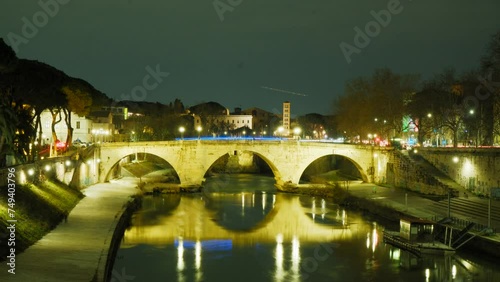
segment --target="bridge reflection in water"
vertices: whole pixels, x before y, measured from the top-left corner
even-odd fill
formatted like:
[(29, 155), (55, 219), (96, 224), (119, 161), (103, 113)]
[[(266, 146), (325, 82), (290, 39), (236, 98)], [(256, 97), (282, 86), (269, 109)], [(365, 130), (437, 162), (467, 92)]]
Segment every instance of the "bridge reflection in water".
[[(130, 248), (142, 244), (161, 246), (173, 244), (177, 251), (177, 261), (176, 268), (179, 281), (185, 281), (184, 273), (188, 265), (194, 268), (193, 277), (195, 281), (202, 281), (202, 253), (212, 251), (229, 251), (235, 246), (245, 246), (263, 244), (275, 245), (273, 253), (275, 267), (273, 281), (299, 281), (305, 277), (300, 268), (307, 262), (301, 261), (300, 244), (316, 243), (318, 248), (313, 251), (315, 259), (324, 260), (333, 252), (334, 242), (350, 240), (353, 234), (348, 224), (346, 212), (333, 204), (327, 204), (324, 199), (277, 194), (265, 192), (253, 193), (212, 193), (193, 196), (172, 196), (166, 196), (160, 200), (170, 199), (162, 215), (158, 215), (151, 221), (151, 214), (142, 217), (140, 213), (135, 217), (133, 226), (125, 232), (121, 248)], [(228, 203), (239, 203), (239, 206), (228, 207)], [(258, 218), (261, 220), (245, 222), (249, 218)], [(260, 217), (254, 213), (260, 210)], [(228, 213), (233, 215), (232, 220)], [(332, 242), (327, 244), (321, 242)]]
[[(293, 241), (312, 242), (350, 240), (352, 232), (348, 225), (345, 210), (334, 210), (326, 207), (324, 200), (312, 200), (309, 207), (303, 206), (299, 197), (282, 194), (271, 194), (263, 192), (259, 195), (255, 193), (242, 193), (230, 195), (214, 193), (207, 197), (200, 196), (196, 197), (182, 197), (177, 207), (167, 215), (157, 218), (155, 225), (145, 225), (133, 226), (124, 233), (124, 241), (127, 245), (131, 245), (144, 243), (161, 245), (168, 244), (180, 239), (193, 241), (216, 240), (231, 240), (232, 244), (243, 245), (266, 242)], [(263, 211), (269, 210), (262, 220), (254, 226), (235, 230), (230, 227), (224, 227), (224, 220), (219, 220), (218, 211), (214, 207), (218, 198), (229, 198), (236, 197), (241, 198), (241, 212), (243, 217), (245, 212), (245, 205), (252, 207), (256, 205), (261, 205)], [(314, 222), (326, 218), (339, 223), (335, 226), (318, 224)], [(316, 206), (318, 201), (322, 201), (321, 207)]]

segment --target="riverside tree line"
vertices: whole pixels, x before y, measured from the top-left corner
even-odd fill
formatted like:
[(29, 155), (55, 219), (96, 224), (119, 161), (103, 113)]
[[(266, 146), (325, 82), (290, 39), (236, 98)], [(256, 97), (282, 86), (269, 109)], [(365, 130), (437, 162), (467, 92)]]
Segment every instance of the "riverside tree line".
[(334, 102), (337, 129), (345, 138), (356, 141), (366, 140), (368, 136), (372, 138), (388, 139), (413, 133), (420, 144), (426, 142), (438, 145), (437, 140), (451, 140), (454, 147), (462, 143), (475, 146), (489, 146), (500, 143), (500, 32), (496, 32), (491, 39), (477, 69), (459, 73), (452, 68), (448, 68), (428, 79), (424, 80), (417, 74), (397, 74), (388, 69), (376, 69), (370, 77), (359, 77), (347, 82), (344, 95)]

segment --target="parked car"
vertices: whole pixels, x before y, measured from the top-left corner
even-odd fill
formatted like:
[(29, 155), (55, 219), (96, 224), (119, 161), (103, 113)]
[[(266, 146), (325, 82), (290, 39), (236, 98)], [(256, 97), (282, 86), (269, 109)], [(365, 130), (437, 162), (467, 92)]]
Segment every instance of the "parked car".
[(75, 147), (80, 148), (85, 148), (87, 147), (87, 143), (80, 141), (82, 140), (76, 139), (78, 140), (73, 141), (72, 145)]
[[(53, 152), (59, 154), (66, 152), (66, 146), (65, 142), (60, 142), (62, 141), (58, 140), (57, 139), (55, 148), (53, 148)], [(50, 144), (46, 144), (40, 147), (39, 156), (42, 157), (49, 157), (50, 155)]]

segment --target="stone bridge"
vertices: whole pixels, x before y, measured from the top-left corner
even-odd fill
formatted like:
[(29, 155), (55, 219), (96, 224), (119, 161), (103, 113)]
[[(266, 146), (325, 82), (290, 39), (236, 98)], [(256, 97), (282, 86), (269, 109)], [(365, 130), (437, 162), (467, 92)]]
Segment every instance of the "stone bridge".
[(205, 180), (204, 176), (213, 164), (220, 158), (227, 154), (237, 155), (241, 152), (250, 152), (262, 158), (269, 166), (273, 173), (278, 187), (291, 186), (297, 186), (301, 176), (306, 168), (316, 160), (324, 156), (335, 155), (343, 156), (352, 162), (359, 171), (364, 181), (369, 182), (379, 182), (385, 180), (386, 167), (389, 157), (387, 148), (362, 145), (341, 144), (322, 142), (309, 142), (293, 140), (275, 140), (271, 141), (263, 140), (181, 140), (177, 141), (162, 141), (119, 143), (106, 143), (99, 146), (96, 151), (95, 157), (100, 159), (99, 172), (99, 182), (109, 181), (113, 167), (126, 157), (138, 153), (153, 154), (163, 159), (171, 165), (179, 177), (181, 187), (201, 186)]

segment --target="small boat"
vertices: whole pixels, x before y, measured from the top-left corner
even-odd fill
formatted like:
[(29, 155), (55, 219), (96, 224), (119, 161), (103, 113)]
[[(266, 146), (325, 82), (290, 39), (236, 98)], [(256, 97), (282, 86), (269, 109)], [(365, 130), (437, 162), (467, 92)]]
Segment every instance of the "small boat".
[(451, 254), (455, 252), (455, 248), (436, 240), (434, 232), (435, 231), (434, 227), (435, 223), (431, 221), (420, 219), (402, 218), (400, 221), (400, 232), (390, 231), (384, 231), (383, 234), (384, 241), (390, 244), (418, 255), (427, 254), (435, 254), (439, 255), (444, 254)]

